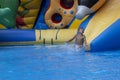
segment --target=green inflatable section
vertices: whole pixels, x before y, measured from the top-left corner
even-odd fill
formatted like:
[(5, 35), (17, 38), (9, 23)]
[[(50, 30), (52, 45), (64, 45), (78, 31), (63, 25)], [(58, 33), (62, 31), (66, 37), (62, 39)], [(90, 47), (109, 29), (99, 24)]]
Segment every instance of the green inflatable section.
[(3, 26), (7, 26), (5, 27), (9, 29), (11, 28), (14, 28), (16, 24), (16, 16), (19, 3), (19, 0), (0, 0), (0, 24), (5, 25)]

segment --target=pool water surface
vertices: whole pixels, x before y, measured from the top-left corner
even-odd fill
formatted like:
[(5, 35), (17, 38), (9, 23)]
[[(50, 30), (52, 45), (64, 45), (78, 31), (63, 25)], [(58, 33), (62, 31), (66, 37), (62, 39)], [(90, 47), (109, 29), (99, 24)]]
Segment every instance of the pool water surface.
[(62, 45), (55, 45), (49, 46), (51, 45), (43, 46), (37, 46), (39, 45), (33, 46), (16, 46), (0, 47), (0, 80), (120, 80), (120, 50), (116, 51), (98, 52), (91, 53), (89, 52), (85, 52), (84, 49), (79, 49), (74, 47), (73, 45), (64, 44)]

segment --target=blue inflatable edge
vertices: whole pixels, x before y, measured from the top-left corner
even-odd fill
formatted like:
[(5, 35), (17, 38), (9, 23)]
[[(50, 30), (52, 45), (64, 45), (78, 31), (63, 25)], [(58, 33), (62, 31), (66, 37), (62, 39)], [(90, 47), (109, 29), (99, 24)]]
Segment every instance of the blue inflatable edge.
[(25, 42), (32, 41), (36, 41), (36, 39), (35, 30), (12, 30), (8, 29), (10, 30), (0, 30), (0, 42)]
[(104, 51), (115, 50), (120, 49), (120, 42), (119, 44), (120, 40), (120, 19), (119, 19), (116, 21), (104, 31), (96, 38), (92, 41), (90, 47), (91, 45), (91, 51), (95, 52), (96, 51)]
[(89, 22), (93, 17), (95, 14), (96, 13), (92, 13), (92, 14), (88, 16), (88, 18), (81, 23), (78, 30), (81, 28), (85, 30)]

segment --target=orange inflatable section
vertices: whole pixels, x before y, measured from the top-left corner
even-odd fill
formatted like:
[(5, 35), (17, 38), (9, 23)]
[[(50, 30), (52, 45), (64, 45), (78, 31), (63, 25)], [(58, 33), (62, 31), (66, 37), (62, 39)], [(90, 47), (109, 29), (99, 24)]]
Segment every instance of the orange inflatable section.
[(77, 11), (78, 0), (50, 0), (50, 4), (49, 8), (46, 12), (45, 17), (45, 21), (49, 28), (53, 28), (51, 29), (57, 28), (61, 29), (62, 28), (66, 28), (72, 20), (74, 17)]

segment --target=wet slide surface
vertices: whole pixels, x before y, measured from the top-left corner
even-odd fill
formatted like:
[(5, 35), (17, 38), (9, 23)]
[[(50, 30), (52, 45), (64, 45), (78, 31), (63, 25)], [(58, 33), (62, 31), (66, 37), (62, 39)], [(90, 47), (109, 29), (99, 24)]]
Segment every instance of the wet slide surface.
[(98, 36), (104, 31), (108, 28), (120, 18), (120, 11), (118, 10), (120, 7), (120, 5), (119, 0), (108, 0), (104, 6), (99, 10), (98, 11), (93, 17), (90, 21), (88, 25), (87, 26), (86, 31), (85, 29), (85, 33), (87, 40), (88, 43), (91, 43), (92, 41), (93, 40)]

